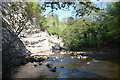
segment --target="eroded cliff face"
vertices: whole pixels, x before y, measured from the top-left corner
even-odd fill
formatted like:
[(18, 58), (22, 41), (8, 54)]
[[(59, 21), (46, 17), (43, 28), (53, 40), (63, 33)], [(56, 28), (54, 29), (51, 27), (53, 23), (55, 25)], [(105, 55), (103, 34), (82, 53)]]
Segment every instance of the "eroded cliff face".
[[(33, 16), (29, 16), (31, 18), (28, 18), (28, 16), (26, 9), (29, 8), (26, 4), (27, 3), (20, 3), (22, 2), (15, 3), (11, 2), (7, 3), (4, 2), (1, 4), (2, 8), (2, 17), (4, 25), (3, 26), (3, 44), (8, 44), (6, 45), (10, 44), (10, 45), (15, 43), (16, 45), (15, 40), (16, 42), (17, 38), (19, 38), (23, 44), (22, 46), (30, 51), (30, 52), (35, 53), (40, 51), (44, 51), (54, 49), (60, 49), (60, 47), (63, 47), (64, 43), (63, 45), (62, 39), (57, 37), (58, 36), (52, 35), (51, 35), (46, 31), (42, 31), (42, 29), (40, 25), (40, 24), (37, 23), (37, 17)], [(21, 50), (24, 54), (26, 54), (25, 52)], [(19, 42), (18, 40), (17, 42)], [(7, 39), (8, 38), (10, 39)]]
[(0, 5), (2, 8), (2, 54), (3, 68), (3, 72), (6, 71), (10, 71), (13, 66), (15, 66), (19, 65), (25, 61), (23, 57), (32, 53), (36, 53), (38, 52), (45, 51), (53, 49), (59, 49), (64, 45), (61, 39), (54, 35), (49, 35), (47, 31), (41, 31), (41, 26), (38, 26), (40, 25), (36, 23), (36, 19), (38, 19), (34, 17), (30, 19), (25, 15), (27, 15), (25, 9), (23, 9), (27, 6), (23, 3), (11, 3), (13, 2), (5, 3), (5, 2), (1, 4)]
[(9, 26), (6, 22), (5, 23), (3, 18), (2, 22), (3, 21), (2, 27), (3, 25), (2, 30), (2, 69), (4, 74), (5, 72), (5, 74), (10, 72), (14, 67), (19, 65), (23, 63), (25, 61), (26, 61), (24, 57), (25, 56), (29, 54), (31, 52), (28, 51), (23, 43), (18, 36), (16, 36), (14, 32)]
[[(3, 3), (0, 3), (1, 8), (2, 6), (2, 68), (3, 76), (8, 73), (12, 71), (10, 70), (13, 70), (15, 66), (18, 66), (27, 61), (26, 60), (24, 57), (25, 56), (29, 54), (31, 53), (26, 49), (26, 48), (24, 44), (20, 39), (19, 36), (24, 27), (27, 20), (26, 17), (22, 15), (25, 14), (25, 9), (24, 11), (25, 4), (23, 3), (18, 3), (6, 2), (2, 2)], [(26, 21), (23, 20), (25, 20), (26, 18)], [(17, 5), (19, 6), (16, 6)], [(15, 9), (16, 8), (18, 9)]]
[(63, 44), (62, 39), (57, 37), (58, 36), (53, 35), (49, 35), (47, 31), (43, 32), (44, 31), (39, 31), (41, 32), (30, 35), (25, 36), (20, 39), (24, 42), (24, 43), (26, 47), (31, 53), (35, 53), (43, 51), (45, 51), (53, 49), (61, 49), (59, 48), (63, 47), (64, 43)]

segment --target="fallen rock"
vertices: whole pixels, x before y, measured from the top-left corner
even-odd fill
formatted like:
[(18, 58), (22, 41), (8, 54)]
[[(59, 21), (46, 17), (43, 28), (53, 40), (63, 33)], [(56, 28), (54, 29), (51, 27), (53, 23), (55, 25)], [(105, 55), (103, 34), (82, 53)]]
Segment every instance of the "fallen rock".
[(39, 63), (39, 65), (42, 65), (42, 63)]
[(35, 62), (40, 62), (46, 60), (43, 58), (39, 58), (35, 59)]
[(29, 62), (35, 62), (35, 60), (32, 56), (29, 60)]
[(45, 60), (49, 58), (48, 56), (44, 55), (33, 55), (35, 56), (31, 56), (30, 61), (35, 62), (40, 62)]
[(52, 59), (52, 61), (55, 61), (55, 59)]
[(38, 66), (36, 65), (38, 64), (34, 64), (34, 67)]
[(74, 56), (74, 53), (69, 54), (72, 56)]
[(47, 64), (45, 65), (49, 68), (52, 68), (54, 66), (51, 64)]
[(45, 60), (49, 58), (46, 56), (42, 56), (34, 55), (36, 56), (32, 56), (29, 58), (29, 62), (40, 62)]
[(65, 67), (60, 67), (63, 68)]
[(49, 71), (56, 72), (56, 67), (54, 67), (54, 68)]

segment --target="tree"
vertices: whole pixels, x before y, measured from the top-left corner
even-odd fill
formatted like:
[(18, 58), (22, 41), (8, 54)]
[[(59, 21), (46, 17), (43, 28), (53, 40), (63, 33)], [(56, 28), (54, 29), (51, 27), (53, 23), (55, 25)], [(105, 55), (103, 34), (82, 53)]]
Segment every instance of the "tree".
[(114, 39), (112, 40), (119, 42), (120, 38), (119, 33), (120, 35), (120, 22), (119, 24), (120, 18), (120, 2), (115, 2), (108, 4), (108, 6), (107, 11), (108, 15), (105, 19), (105, 21), (107, 21), (109, 22), (106, 22), (106, 26), (109, 26), (107, 27), (108, 31), (108, 36), (112, 38), (110, 39)]
[(97, 12), (101, 9), (100, 8), (93, 6), (95, 5), (91, 2), (86, 1), (84, 2), (78, 2), (80, 1), (76, 2), (78, 1), (74, 2), (75, 1), (71, 2), (73, 1), (69, 2), (63, 1), (58, 2), (54, 1), (50, 1), (52, 2), (43, 2), (41, 8), (41, 9), (46, 10), (47, 7), (50, 7), (51, 8), (51, 12), (49, 13), (53, 13), (54, 10), (59, 10), (57, 9), (66, 10), (64, 11), (69, 10), (69, 9), (71, 5), (75, 10), (76, 12), (76, 16), (79, 17), (86, 15), (84, 14), (88, 14), (88, 15), (93, 11)]

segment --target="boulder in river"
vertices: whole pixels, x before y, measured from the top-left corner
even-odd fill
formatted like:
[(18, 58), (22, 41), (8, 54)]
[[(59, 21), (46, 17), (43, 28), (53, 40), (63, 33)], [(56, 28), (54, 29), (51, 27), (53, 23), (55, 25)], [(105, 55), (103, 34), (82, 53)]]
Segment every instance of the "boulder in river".
[(74, 56), (74, 53), (69, 54), (72, 56)]
[(35, 60), (32, 56), (31, 58), (29, 58), (30, 63), (31, 62), (35, 62)]
[(39, 65), (42, 65), (42, 63), (39, 63)]
[(35, 59), (35, 62), (40, 62), (46, 60), (43, 58), (39, 58)]
[(60, 67), (63, 68), (65, 67)]
[(52, 68), (54, 66), (51, 64), (47, 64), (45, 65), (49, 68)]
[(52, 61), (55, 61), (55, 59), (52, 59)]
[(34, 67), (37, 67), (37, 64), (34, 64)]
[(56, 72), (56, 67), (54, 67), (54, 68), (49, 71)]
[(30, 62), (40, 62), (45, 60), (49, 58), (48, 57), (44, 55), (33, 55), (35, 56), (31, 56), (29, 59)]

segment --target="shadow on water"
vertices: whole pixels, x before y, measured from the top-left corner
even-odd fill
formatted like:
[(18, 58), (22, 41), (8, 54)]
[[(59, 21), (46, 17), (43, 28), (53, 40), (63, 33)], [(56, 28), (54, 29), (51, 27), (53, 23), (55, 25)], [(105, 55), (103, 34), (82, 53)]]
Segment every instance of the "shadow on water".
[(99, 60), (108, 61), (112, 63), (119, 64), (120, 64), (120, 58), (119, 53), (115, 54), (94, 54), (89, 56)]
[[(110, 61), (109, 60), (97, 59), (98, 57), (95, 58), (95, 57), (86, 56), (86, 57), (82, 55), (80, 58), (80, 54), (78, 55), (71, 55), (71, 52), (67, 51), (57, 51), (55, 52), (50, 52), (49, 59), (46, 60), (42, 62), (43, 63), (39, 65), (40, 62), (32, 62), (34, 63), (29, 62), (29, 63), (19, 67), (16, 69), (18, 72), (11, 74), (11, 78), (118, 78), (118, 65), (120, 64), (113, 63)], [(48, 68), (46, 65), (48, 64), (52, 66), (53, 67)], [(34, 66), (35, 65), (37, 66)]]

